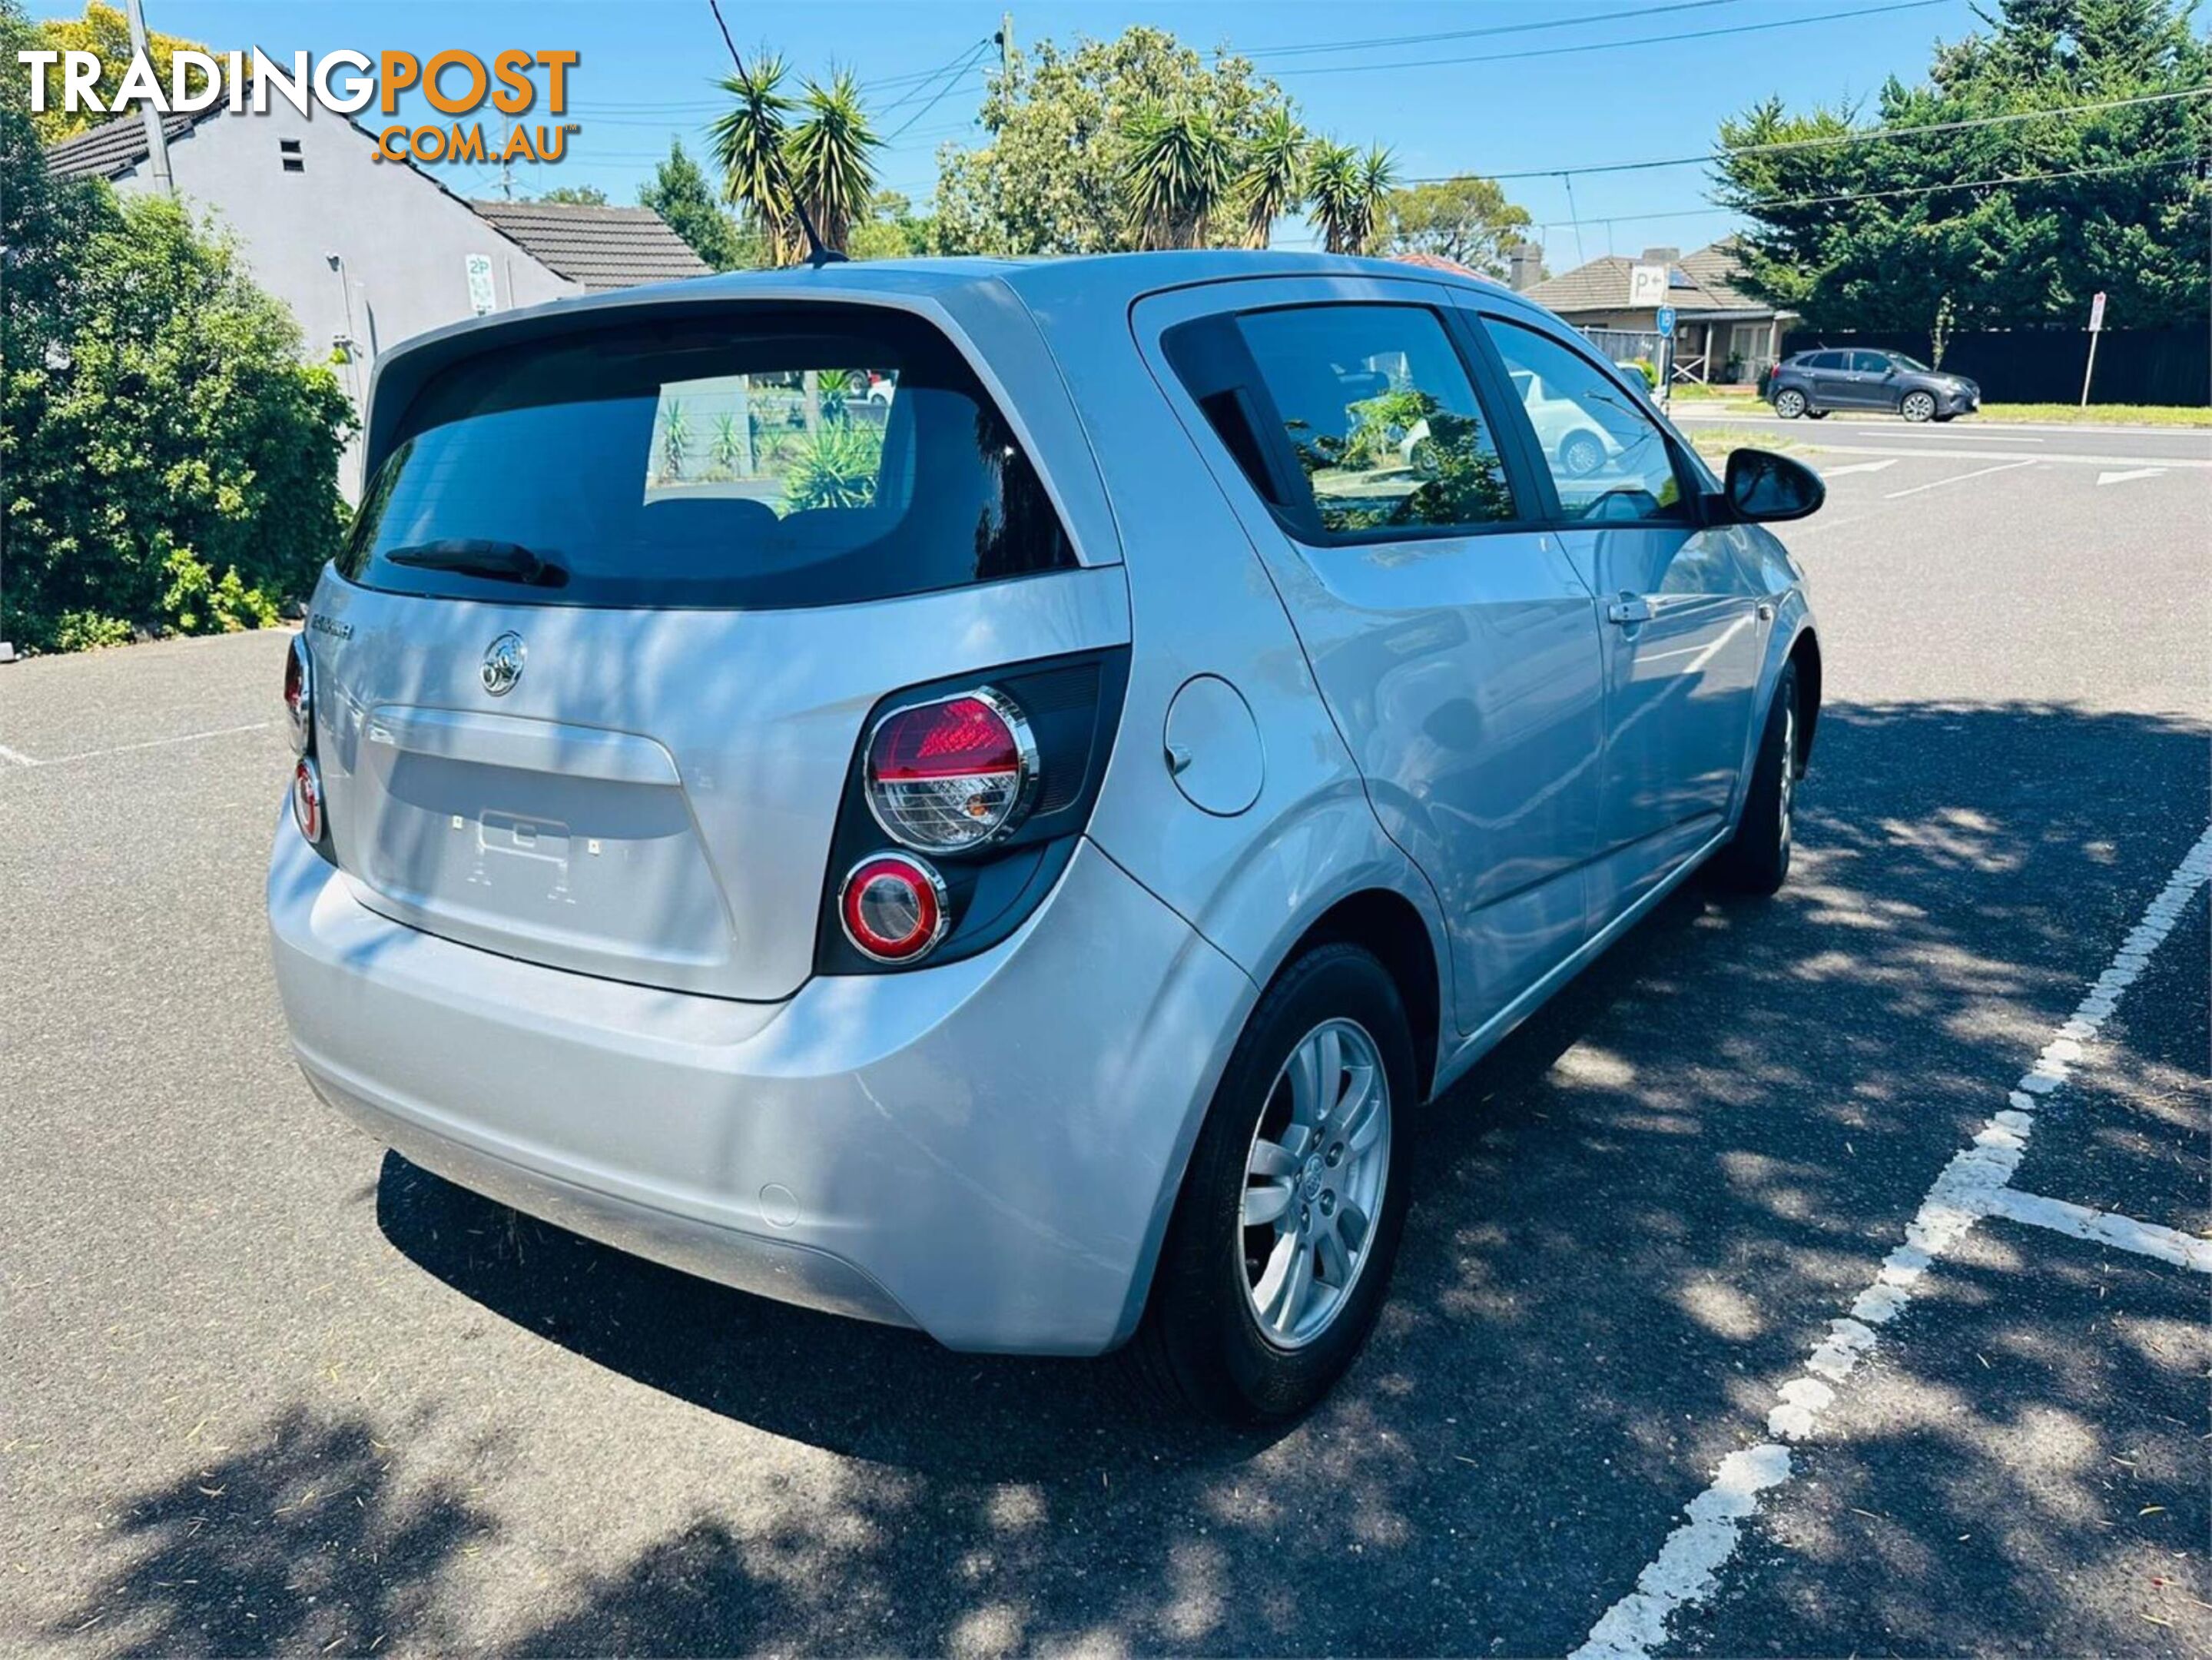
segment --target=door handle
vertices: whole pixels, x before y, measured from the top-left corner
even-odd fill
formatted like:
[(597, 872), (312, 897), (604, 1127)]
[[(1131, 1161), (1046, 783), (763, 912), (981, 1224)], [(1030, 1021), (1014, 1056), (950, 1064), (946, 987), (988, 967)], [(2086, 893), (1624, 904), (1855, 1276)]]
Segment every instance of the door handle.
[(1606, 615), (1608, 622), (1619, 626), (1632, 626), (1651, 621), (1653, 613), (1650, 602), (1642, 597), (1625, 593), (1607, 604)]

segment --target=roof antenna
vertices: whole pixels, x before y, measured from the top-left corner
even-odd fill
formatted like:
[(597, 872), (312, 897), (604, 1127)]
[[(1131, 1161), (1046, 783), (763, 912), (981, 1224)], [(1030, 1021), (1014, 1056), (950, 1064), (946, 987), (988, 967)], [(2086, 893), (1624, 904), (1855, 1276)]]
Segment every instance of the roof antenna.
[[(830, 264), (849, 262), (848, 254), (823, 244), (798, 191), (792, 185), (787, 173), (784, 182), (790, 197), (792, 206), (810, 250), (805, 264), (817, 271)], [(708, 0), (710, 8), (740, 76), (744, 75), (744, 65), (719, 7), (719, 0)]]

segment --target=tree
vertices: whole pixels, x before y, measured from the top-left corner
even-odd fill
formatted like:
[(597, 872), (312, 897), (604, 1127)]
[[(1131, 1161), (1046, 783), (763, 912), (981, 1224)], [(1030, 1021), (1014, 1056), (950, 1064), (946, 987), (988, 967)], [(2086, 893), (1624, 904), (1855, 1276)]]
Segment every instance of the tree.
[(710, 267), (720, 271), (765, 263), (757, 236), (750, 237), (718, 203), (706, 173), (687, 153), (679, 140), (672, 140), (670, 155), (657, 164), (653, 178), (640, 189), (639, 202), (661, 217)]
[(605, 190), (592, 185), (571, 186), (564, 185), (542, 192), (538, 199), (545, 203), (599, 206), (608, 205), (609, 198)]
[(869, 217), (854, 227), (846, 250), (854, 259), (876, 259), (916, 257), (930, 252), (933, 220), (913, 214), (911, 199), (902, 192), (878, 190), (872, 201)]
[[(13, 81), (20, 70), (14, 52), (24, 47), (94, 52), (99, 58), (102, 71), (97, 85), (103, 107), (112, 103), (132, 58), (127, 15), (117, 7), (89, 0), (82, 19), (54, 19), (34, 26), (38, 38), (10, 48), (5, 66), (6, 77)], [(106, 114), (64, 112), (63, 106), (61, 65), (56, 63), (41, 71), (46, 82), (45, 112), (33, 117), (43, 141), (48, 145), (112, 119)], [(207, 51), (200, 43), (149, 29), (149, 54), (165, 91), (169, 86), (173, 55), (177, 50)]]
[(787, 70), (780, 57), (767, 55), (722, 78), (718, 86), (732, 99), (732, 106), (709, 125), (713, 158), (722, 174), (724, 201), (740, 207), (767, 240), (772, 264), (784, 264), (799, 248), (784, 151), (794, 102), (781, 90)]
[(1739, 250), (1745, 286), (1823, 329), (1929, 330), (1948, 296), (1957, 328), (2083, 325), (2091, 294), (2106, 289), (2113, 326), (2160, 325), (2201, 319), (2209, 302), (2203, 224), (2212, 110), (2195, 98), (1962, 128), (1908, 139), (1826, 143), (1868, 129), (1932, 126), (2197, 89), (2212, 80), (2212, 46), (2193, 37), (2180, 0), (2002, 0), (1988, 31), (1937, 48), (1925, 83), (1911, 86), (1893, 77), (1875, 97), (1870, 121), (1846, 106), (1791, 112), (1770, 98), (1722, 125), (1717, 198), (1752, 222)]
[(200, 633), (274, 623), (282, 601), (304, 593), (338, 544), (342, 521), (336, 469), (353, 412), (330, 367), (301, 362), (301, 331), (282, 303), (251, 283), (234, 246), (166, 197), (116, 198), (101, 184), (87, 187), (96, 205), (72, 227), (84, 239), (63, 251), (73, 267), (59, 302), (43, 319), (46, 338), (11, 338), (4, 398), (9, 441), (8, 581), (0, 632), (44, 648), (111, 642), (138, 629)]
[(1522, 240), (1522, 232), (1533, 222), (1528, 210), (1508, 201), (1498, 182), (1487, 178), (1467, 177), (1392, 191), (1382, 204), (1381, 225), (1383, 246), (1392, 252), (1427, 252), (1498, 278), (1506, 275), (1506, 252)]
[(802, 118), (789, 131), (784, 143), (785, 167), (791, 191), (805, 206), (817, 234), (827, 247), (844, 251), (854, 226), (867, 216), (875, 191), (873, 154), (882, 144), (864, 110), (858, 84), (849, 71), (839, 70), (827, 85), (808, 82), (800, 105)]
[[(1109, 252), (1135, 246), (1122, 190), (1125, 123), (1147, 106), (1203, 119), (1237, 156), (1246, 155), (1272, 112), (1290, 106), (1280, 88), (1233, 52), (1205, 58), (1160, 29), (1134, 26), (1109, 42), (1079, 38), (1071, 50), (1045, 40), (988, 77), (980, 117), (989, 139), (981, 149), (944, 148), (935, 200), (938, 248), (945, 252), (1082, 253)], [(1209, 224), (1207, 236), (1243, 240), (1244, 228), (1224, 222)]]
[(825, 246), (843, 251), (854, 225), (865, 220), (875, 188), (873, 154), (882, 145), (863, 108), (858, 84), (848, 71), (838, 71), (827, 85), (808, 81), (797, 100), (781, 91), (787, 69), (780, 58), (769, 54), (719, 83), (735, 101), (708, 129), (714, 159), (723, 173), (725, 200), (741, 206), (768, 242), (771, 264), (790, 264), (809, 253), (797, 207), (801, 202)]
[(1131, 237), (1136, 246), (1148, 250), (1206, 246), (1210, 220), (1228, 198), (1235, 172), (1234, 155), (1226, 137), (1206, 109), (1146, 104), (1132, 112), (1125, 123), (1119, 183)]
[(1395, 182), (1393, 159), (1389, 151), (1377, 145), (1364, 153), (1329, 140), (1316, 141), (1310, 154), (1308, 177), (1313, 216), (1322, 231), (1328, 252), (1360, 254), (1376, 251), (1378, 217)]
[(1267, 247), (1275, 222), (1299, 210), (1304, 206), (1307, 154), (1311, 142), (1287, 105), (1270, 108), (1263, 114), (1253, 138), (1245, 149), (1234, 190), (1243, 222), (1245, 246), (1256, 249)]

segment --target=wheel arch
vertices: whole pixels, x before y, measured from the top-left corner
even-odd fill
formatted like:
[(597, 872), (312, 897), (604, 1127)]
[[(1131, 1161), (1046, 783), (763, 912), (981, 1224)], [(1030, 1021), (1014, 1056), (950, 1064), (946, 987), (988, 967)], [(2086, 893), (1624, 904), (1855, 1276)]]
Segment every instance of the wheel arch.
[(1370, 886), (1337, 900), (1299, 934), (1282, 954), (1269, 980), (1310, 950), (1327, 944), (1345, 943), (1365, 948), (1378, 959), (1396, 984), (1412, 1029), (1419, 1085), (1425, 1098), (1436, 1075), (1441, 1032), (1443, 985), (1436, 945), (1428, 923), (1418, 908), (1401, 893), (1389, 888)]
[(1815, 630), (1809, 625), (1801, 630), (1790, 646), (1786, 660), (1796, 668), (1799, 697), (1798, 744), (1795, 761), (1798, 773), (1802, 775), (1808, 765), (1820, 709), (1822, 681), (1822, 660)]

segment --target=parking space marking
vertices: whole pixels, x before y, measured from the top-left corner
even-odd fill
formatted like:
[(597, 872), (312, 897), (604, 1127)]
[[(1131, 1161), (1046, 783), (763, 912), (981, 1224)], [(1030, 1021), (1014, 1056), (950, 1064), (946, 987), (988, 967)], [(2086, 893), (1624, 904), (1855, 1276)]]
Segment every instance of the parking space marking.
[(2198, 1238), (2179, 1231), (2060, 1201), (2008, 1189), (2000, 1193), (1991, 1213), (2018, 1223), (2049, 1229), (2076, 1237), (2123, 1249), (2203, 1273), (2212, 1274), (2212, 1239)]
[(2100, 471), (2096, 480), (2097, 486), (2102, 486), (2158, 476), (2166, 470), (2161, 467), (2142, 467), (2128, 470)]
[(1873, 461), (1856, 463), (1820, 470), (1823, 478), (1850, 474), (1877, 472), (1896, 465), (1896, 457)]
[(28, 756), (4, 745), (0, 745), (0, 760), (27, 768), (35, 766), (40, 763)]
[(2038, 457), (2013, 460), (1956, 475), (1950, 476), (1888, 493), (1884, 499), (1895, 500), (1926, 490), (2002, 471), (2033, 465)]
[(1607, 1609), (1570, 1660), (1644, 1660), (1665, 1640), (1672, 1617), (1710, 1596), (1765, 1492), (1786, 1481), (1793, 1471), (1788, 1443), (1809, 1437), (1840, 1384), (1878, 1341), (1878, 1329), (1905, 1310), (1927, 1269), (1985, 1217), (2011, 1213), (2008, 1189), (2042, 1101), (2065, 1082), (2085, 1043), (2094, 1038), (2212, 872), (2212, 828), (2208, 828), (2182, 860), (2066, 1020), (1972, 1140), (1945, 1166), (1871, 1285), (1813, 1349), (1804, 1374), (1783, 1385), (1766, 1424), (1771, 1440), (1729, 1454), (1628, 1593)]
[(0, 750), (4, 757), (27, 768), (48, 767), (268, 729), (274, 722), (264, 721), (71, 753), (58, 757), (44, 758), (34, 757), (10, 750)]

